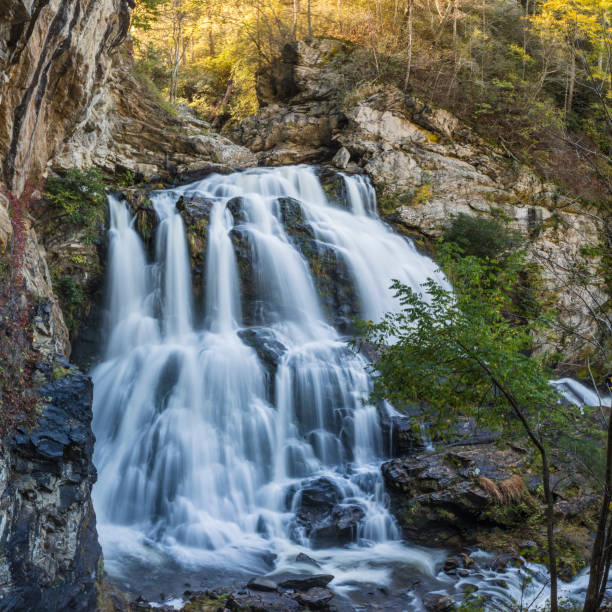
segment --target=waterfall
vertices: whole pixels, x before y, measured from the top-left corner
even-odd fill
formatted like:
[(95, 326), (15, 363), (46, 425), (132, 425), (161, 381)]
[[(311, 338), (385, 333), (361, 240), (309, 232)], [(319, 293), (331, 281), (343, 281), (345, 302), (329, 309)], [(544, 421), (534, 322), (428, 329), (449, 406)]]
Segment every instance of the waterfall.
[[(388, 287), (395, 278), (419, 291), (429, 276), (445, 282), (430, 259), (419, 253), (411, 242), (392, 232), (377, 216), (374, 190), (364, 177), (340, 175), (336, 187), (344, 196), (328, 197), (314, 169), (301, 166), (218, 175), (172, 190), (155, 192), (151, 197), (158, 219), (154, 260), (149, 262), (124, 204), (110, 197), (108, 342), (104, 361), (91, 373), (95, 384), (94, 403), (95, 459), (100, 477), (93, 493), (106, 557), (112, 558), (110, 530), (136, 534), (145, 542), (182, 560), (197, 563), (235, 563), (253, 572), (270, 568), (262, 561), (265, 551), (277, 555), (277, 567), (289, 567), (297, 551), (306, 549), (324, 564), (335, 558), (335, 572), (356, 581), (355, 568), (380, 554), (418, 567), (431, 574), (437, 557), (420, 549), (401, 546), (397, 525), (389, 512), (379, 467), (386, 453), (376, 408), (366, 402), (371, 386), (365, 360), (348, 349), (344, 335), (353, 315), (372, 320), (399, 307)], [(206, 235), (205, 302), (194, 305), (189, 255), (184, 224), (174, 205), (182, 195), (184, 201), (197, 198), (209, 206)], [(370, 567), (364, 580), (374, 580), (377, 571)]]

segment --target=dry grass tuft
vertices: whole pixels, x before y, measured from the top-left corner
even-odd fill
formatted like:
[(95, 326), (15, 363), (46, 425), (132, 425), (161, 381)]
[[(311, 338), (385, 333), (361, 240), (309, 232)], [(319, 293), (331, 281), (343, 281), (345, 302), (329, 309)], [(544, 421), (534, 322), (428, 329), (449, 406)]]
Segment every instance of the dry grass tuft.
[(498, 483), (482, 475), (479, 479), (479, 486), (490, 496), (496, 500), (499, 505), (507, 505), (521, 502), (526, 498), (527, 494), (526, 486), (521, 476), (516, 474)]
[(481, 475), (479, 478), (479, 485), (483, 490), (487, 494), (501, 504), (503, 502), (503, 498), (500, 490), (496, 483), (490, 479)]
[(521, 476), (516, 474), (509, 478), (500, 482), (498, 485), (505, 504), (518, 503), (524, 500), (527, 493), (525, 484)]

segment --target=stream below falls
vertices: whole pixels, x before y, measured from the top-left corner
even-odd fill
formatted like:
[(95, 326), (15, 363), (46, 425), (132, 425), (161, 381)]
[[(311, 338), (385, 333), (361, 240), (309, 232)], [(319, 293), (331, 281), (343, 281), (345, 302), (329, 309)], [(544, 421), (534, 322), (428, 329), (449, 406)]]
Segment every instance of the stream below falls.
[[(487, 554), (472, 576), (452, 579), (441, 571), (445, 551), (417, 547), (405, 542), (390, 511), (379, 466), (388, 454), (376, 407), (365, 402), (371, 387), (364, 358), (346, 347), (352, 316), (373, 320), (399, 307), (388, 287), (395, 278), (417, 290), (430, 276), (446, 283), (433, 262), (377, 218), (375, 192), (365, 177), (340, 175), (329, 198), (314, 168), (299, 166), (217, 175), (175, 189), (153, 192), (151, 199), (158, 220), (154, 247), (147, 252), (124, 202), (110, 196), (108, 280), (109, 294), (103, 361), (93, 369), (95, 456), (99, 477), (93, 493), (107, 572), (124, 587), (152, 599), (180, 595), (188, 582), (193, 587), (240, 584), (253, 575), (292, 571), (313, 572), (313, 567), (295, 560), (301, 551), (317, 561), (322, 571), (336, 576), (330, 586), (343, 599), (365, 609), (376, 600), (382, 609), (419, 610), (424, 592), (443, 591), (460, 600), (467, 581), (489, 594), (492, 608), (502, 609), (522, 591), (526, 571), (533, 578), (526, 589), (535, 596), (546, 581), (541, 568), (487, 570)], [(187, 232), (176, 202), (198, 214), (204, 247), (201, 298), (195, 299)], [(580, 579), (568, 589), (569, 597), (581, 590)]]

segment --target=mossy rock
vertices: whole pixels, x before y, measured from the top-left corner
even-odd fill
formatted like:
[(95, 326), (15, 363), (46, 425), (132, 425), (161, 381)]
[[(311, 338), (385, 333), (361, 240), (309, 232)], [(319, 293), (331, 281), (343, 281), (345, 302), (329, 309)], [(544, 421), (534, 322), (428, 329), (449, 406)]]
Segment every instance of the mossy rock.
[(351, 206), (348, 197), (345, 180), (341, 174), (329, 168), (322, 167), (318, 169), (317, 174), (322, 187), (330, 203), (344, 210), (351, 211)]
[(351, 319), (360, 316), (360, 303), (356, 285), (348, 265), (337, 249), (331, 245), (317, 240), (313, 229), (306, 218), (301, 203), (291, 198), (278, 198), (279, 216), (292, 243), (307, 260), (322, 305), (330, 321), (344, 331), (352, 331), (352, 324)]
[(184, 222), (190, 257), (194, 296), (196, 303), (200, 303), (205, 293), (206, 275), (206, 268), (208, 228), (210, 223), (210, 215), (214, 204), (214, 200), (197, 196), (181, 196), (177, 202), (176, 207)]
[(264, 305), (258, 298), (258, 285), (255, 272), (257, 268), (256, 253), (249, 231), (246, 228), (238, 226), (233, 228), (230, 232), (230, 238), (232, 241), (236, 258), (240, 283), (240, 289), (242, 301), (242, 313), (245, 324), (250, 325), (255, 325), (264, 323), (263, 309)]
[(229, 200), (226, 205), (233, 217), (236, 225), (248, 223), (249, 219), (248, 214), (245, 207), (245, 203), (244, 198), (240, 197), (236, 197)]

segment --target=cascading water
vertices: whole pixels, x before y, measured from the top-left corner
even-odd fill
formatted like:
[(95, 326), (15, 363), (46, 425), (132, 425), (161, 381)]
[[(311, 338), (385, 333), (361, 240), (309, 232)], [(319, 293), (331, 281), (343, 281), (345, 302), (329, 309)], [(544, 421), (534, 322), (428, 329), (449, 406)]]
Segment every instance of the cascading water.
[[(344, 176), (336, 186), (336, 197), (329, 200), (314, 169), (306, 167), (251, 170), (226, 176), (214, 175), (185, 187), (154, 193), (151, 197), (158, 219), (154, 260), (150, 263), (124, 203), (110, 197), (108, 339), (104, 361), (94, 369), (94, 429), (97, 439), (95, 457), (99, 478), (93, 494), (107, 567), (121, 576), (126, 557), (141, 556), (152, 566), (174, 558), (181, 566), (231, 568), (251, 573), (309, 568), (296, 562), (296, 554), (305, 551), (336, 578), (333, 584), (338, 592), (359, 582), (387, 584), (392, 567), (404, 568), (400, 585), (417, 571), (444, 591), (450, 579), (434, 570), (444, 553), (404, 545), (388, 509), (379, 466), (386, 452), (376, 407), (365, 403), (370, 387), (365, 360), (348, 349), (345, 336), (352, 316), (375, 320), (398, 306), (388, 286), (396, 278), (418, 291), (429, 277), (446, 283), (433, 262), (377, 219), (374, 190), (363, 176)], [(180, 198), (198, 204), (207, 217), (204, 304), (194, 303), (186, 232), (176, 205)], [(562, 380), (576, 396), (585, 392)], [(503, 603), (509, 596), (488, 590)], [(519, 584), (514, 573), (507, 581)], [(420, 607), (415, 599), (409, 609)]]
[[(182, 188), (155, 193), (151, 198), (159, 221), (154, 262), (149, 264), (124, 204), (111, 196), (109, 337), (105, 360), (93, 371), (96, 456), (99, 478), (94, 495), (104, 545), (106, 533), (124, 528), (186, 561), (217, 564), (220, 558), (250, 570), (267, 569), (259, 553), (272, 550), (281, 566), (304, 547), (319, 547), (323, 558), (334, 544), (350, 551), (345, 570), (353, 576), (359, 550), (398, 545), (390, 554), (431, 573), (437, 555), (398, 546), (399, 531), (386, 506), (379, 466), (385, 452), (376, 408), (363, 402), (371, 389), (364, 359), (349, 350), (318, 294), (317, 278), (303, 251), (324, 253), (342, 266), (360, 307), (356, 314), (371, 320), (396, 307), (389, 285), (395, 277), (417, 289), (428, 278), (438, 275), (435, 265), (377, 219), (373, 189), (362, 177), (344, 177), (344, 209), (329, 202), (314, 170), (303, 166), (214, 176)], [(192, 301), (189, 257), (183, 220), (174, 207), (179, 197), (199, 197), (209, 205), (206, 263), (206, 295), (200, 322), (195, 315), (200, 309)], [(319, 498), (349, 525), (337, 542), (337, 526), (316, 515)], [(308, 245), (289, 225), (297, 218)], [(273, 352), (273, 364), (264, 359)]]
[[(388, 287), (395, 278), (417, 290), (430, 277), (445, 283), (434, 263), (377, 219), (375, 191), (363, 176), (345, 176), (335, 185), (336, 197), (328, 199), (315, 170), (307, 167), (251, 170), (226, 176), (214, 175), (185, 187), (153, 193), (152, 200), (158, 219), (154, 259), (150, 263), (124, 203), (110, 197), (108, 338), (104, 361), (93, 370), (95, 458), (99, 474), (94, 499), (107, 569), (117, 577), (124, 575), (131, 559), (138, 558), (148, 570), (170, 562), (186, 567), (222, 568), (249, 574), (296, 569), (313, 571), (295, 560), (298, 552), (306, 552), (335, 577), (333, 587), (341, 593), (359, 583), (389, 584), (394, 571), (403, 594), (401, 609), (420, 609), (420, 602), (404, 588), (417, 571), (432, 587), (461, 596), (462, 584), (435, 570), (444, 553), (404, 545), (388, 508), (379, 467), (386, 451), (376, 407), (365, 402), (371, 387), (365, 360), (348, 349), (342, 333), (350, 331), (350, 316), (373, 319), (399, 307)], [(499, 576), (489, 569), (463, 581), (489, 594), (494, 609), (505, 609), (517, 595), (523, 596), (527, 570), (533, 596), (545, 602), (547, 592), (538, 567), (507, 571), (501, 577), (509, 587), (499, 590)], [(196, 204), (207, 218), (204, 304), (194, 302), (186, 231), (176, 205), (179, 199)], [(597, 396), (572, 380), (556, 381), (570, 403), (592, 403)], [(584, 586), (578, 581), (567, 594), (570, 598)]]

